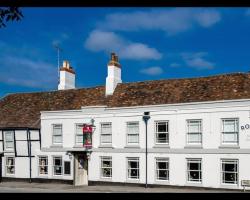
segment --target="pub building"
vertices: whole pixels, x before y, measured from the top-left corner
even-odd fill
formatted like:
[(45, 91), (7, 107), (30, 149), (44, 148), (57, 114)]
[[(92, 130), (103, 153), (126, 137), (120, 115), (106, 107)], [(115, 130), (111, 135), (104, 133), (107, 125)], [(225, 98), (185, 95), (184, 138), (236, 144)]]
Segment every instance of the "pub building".
[(0, 175), (1, 181), (21, 179), (33, 182), (42, 181), (46, 182), (57, 181), (78, 185), (109, 184), (139, 184), (147, 186), (154, 185), (239, 189), (243, 189), (242, 180), (250, 180), (250, 86), (250, 73), (236, 73), (194, 78), (172, 79), (123, 83), (121, 77), (121, 66), (117, 56), (113, 52), (107, 67), (106, 85), (87, 88), (75, 88), (75, 72), (68, 61), (64, 61), (60, 71), (60, 82), (56, 91), (9, 94), (0, 100)]

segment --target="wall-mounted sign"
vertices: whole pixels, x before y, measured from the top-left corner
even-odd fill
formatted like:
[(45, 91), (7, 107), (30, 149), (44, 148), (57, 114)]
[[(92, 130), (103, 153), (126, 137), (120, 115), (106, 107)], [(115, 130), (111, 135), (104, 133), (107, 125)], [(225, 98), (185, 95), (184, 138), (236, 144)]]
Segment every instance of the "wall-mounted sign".
[(84, 124), (83, 127), (83, 147), (88, 148), (92, 148), (92, 132), (93, 130), (91, 125)]
[(241, 130), (243, 130), (250, 129), (250, 124), (246, 124), (241, 126)]

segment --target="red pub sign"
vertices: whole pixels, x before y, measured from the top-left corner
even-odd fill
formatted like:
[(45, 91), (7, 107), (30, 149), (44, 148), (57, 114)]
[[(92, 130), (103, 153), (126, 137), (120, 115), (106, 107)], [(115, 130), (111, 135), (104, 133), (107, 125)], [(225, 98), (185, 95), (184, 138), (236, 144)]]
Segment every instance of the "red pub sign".
[(83, 124), (83, 147), (87, 148), (91, 148), (92, 146), (92, 133), (93, 129), (91, 125)]

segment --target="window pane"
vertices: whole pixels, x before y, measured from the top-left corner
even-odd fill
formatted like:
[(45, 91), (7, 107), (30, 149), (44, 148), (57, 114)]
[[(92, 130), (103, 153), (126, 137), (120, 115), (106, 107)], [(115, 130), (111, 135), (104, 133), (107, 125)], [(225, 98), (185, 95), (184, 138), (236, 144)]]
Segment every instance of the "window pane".
[(15, 165), (14, 158), (12, 157), (7, 157), (6, 160), (6, 173), (9, 174), (14, 174), (15, 172)]
[(193, 132), (194, 133), (201, 132), (201, 121), (188, 121), (188, 132)]
[(62, 125), (53, 125), (53, 135), (61, 135), (62, 133)]
[(236, 133), (224, 133), (223, 136), (223, 141), (226, 142), (231, 142), (236, 143), (238, 139), (237, 140), (238, 136), (237, 138), (238, 134)]
[(5, 132), (5, 140), (8, 141), (13, 141), (14, 137), (13, 139), (13, 132), (9, 131), (7, 132)]
[(5, 143), (6, 147), (7, 148), (11, 148), (9, 149), (14, 148), (14, 142), (7, 142)]
[(231, 120), (223, 120), (224, 124), (224, 130), (222, 131), (227, 132), (234, 132), (238, 131), (238, 121), (235, 119)]
[(53, 136), (53, 143), (62, 143), (62, 136), (56, 135), (57, 136)]
[(199, 159), (188, 159), (187, 161), (187, 165), (188, 181), (202, 182), (201, 181), (202, 177), (200, 176), (202, 175), (201, 168), (201, 160)]
[(112, 136), (110, 135), (101, 135), (101, 143), (111, 143), (112, 141)]
[(76, 143), (84, 144), (83, 143), (83, 135), (77, 135), (76, 138)]
[(222, 160), (222, 183), (235, 184), (239, 183), (238, 182), (238, 161), (236, 160)]
[(128, 143), (139, 143), (139, 135), (128, 135)]
[(104, 134), (111, 134), (112, 130), (112, 127), (111, 123), (102, 123), (101, 126), (101, 133)]
[(191, 143), (201, 143), (201, 134), (199, 133), (188, 133), (188, 142)]
[(128, 122), (127, 125), (127, 130), (129, 134), (138, 134), (139, 132), (139, 123), (137, 122)]
[(158, 129), (158, 132), (167, 132), (168, 131), (167, 128), (167, 123), (165, 122), (158, 122), (157, 124), (158, 128), (157, 126)]

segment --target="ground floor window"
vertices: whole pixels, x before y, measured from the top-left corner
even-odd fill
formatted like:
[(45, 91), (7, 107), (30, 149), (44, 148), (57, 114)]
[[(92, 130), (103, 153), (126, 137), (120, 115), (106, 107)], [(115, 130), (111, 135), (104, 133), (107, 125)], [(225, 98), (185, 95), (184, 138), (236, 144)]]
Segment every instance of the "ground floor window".
[(238, 184), (238, 160), (228, 160), (224, 159), (226, 160), (221, 160), (222, 170), (222, 183), (231, 184)]
[(48, 157), (46, 156), (40, 156), (39, 159), (39, 175), (47, 175), (48, 173)]
[(64, 175), (70, 175), (71, 173), (71, 162), (69, 161), (64, 161)]
[(156, 179), (159, 180), (169, 180), (169, 159), (167, 158), (156, 158)]
[(128, 179), (139, 179), (139, 158), (127, 158), (128, 164), (127, 170), (128, 172)]
[(53, 170), (54, 168), (53, 173), (55, 175), (62, 175), (62, 157), (56, 156), (57, 157), (53, 157)]
[(201, 182), (202, 180), (202, 176), (201, 161), (202, 163), (201, 159), (187, 159), (187, 178), (189, 182)]
[(112, 157), (101, 157), (101, 177), (106, 178), (111, 178), (112, 176)]
[(6, 174), (12, 175), (15, 174), (15, 158), (13, 157), (6, 157)]

